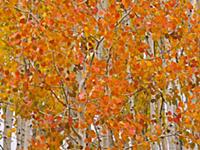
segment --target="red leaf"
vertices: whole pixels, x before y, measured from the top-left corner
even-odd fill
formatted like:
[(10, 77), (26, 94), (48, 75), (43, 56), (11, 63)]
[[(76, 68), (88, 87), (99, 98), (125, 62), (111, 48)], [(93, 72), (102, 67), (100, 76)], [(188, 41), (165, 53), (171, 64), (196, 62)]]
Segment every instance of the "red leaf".
[(168, 121), (171, 122), (173, 121), (173, 118), (172, 117), (168, 117)]
[(190, 10), (194, 9), (193, 8), (192, 4), (189, 2), (188, 1), (187, 8)]
[(179, 100), (178, 107), (182, 107), (183, 109), (184, 105), (184, 104), (181, 100), (180, 102)]
[(93, 13), (96, 14), (97, 14), (98, 10), (99, 9), (95, 7), (93, 10)]
[(173, 121), (176, 123), (180, 122), (178, 121), (180, 120), (176, 117), (177, 118), (173, 118)]
[(85, 97), (84, 93), (80, 93), (79, 96), (80, 101), (81, 100), (85, 98)]
[(46, 120), (52, 122), (54, 119), (55, 118), (51, 115), (50, 115), (46, 117)]
[(165, 114), (168, 115), (172, 115), (172, 113), (173, 112), (169, 111)]
[(73, 121), (71, 116), (69, 116), (68, 119), (68, 123), (71, 128)]
[(134, 129), (133, 127), (129, 129), (129, 131), (130, 135), (134, 135), (135, 133), (135, 127)]

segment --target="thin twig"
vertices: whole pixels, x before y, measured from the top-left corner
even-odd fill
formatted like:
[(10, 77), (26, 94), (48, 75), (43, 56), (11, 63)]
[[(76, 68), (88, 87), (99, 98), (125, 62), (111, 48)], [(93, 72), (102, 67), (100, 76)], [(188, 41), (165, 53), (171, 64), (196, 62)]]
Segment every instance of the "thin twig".
[(81, 140), (82, 140), (81, 134), (80, 136), (79, 133), (75, 130), (73, 126), (71, 128), (74, 133), (76, 134), (80, 141)]
[(117, 26), (120, 25), (125, 18), (131, 13), (132, 9), (133, 8), (129, 9), (125, 15), (123, 16), (122, 17), (115, 25), (115, 27), (119, 27)]
[(159, 138), (163, 138), (173, 136), (177, 136), (178, 134), (179, 133), (175, 133), (171, 134), (163, 135), (159, 136)]
[(98, 148), (101, 150), (102, 149), (101, 144), (101, 140), (96, 126), (94, 122), (93, 125), (94, 123), (94, 128), (97, 136), (98, 142)]
[(22, 13), (27, 13), (33, 17), (36, 21), (37, 23), (41, 23), (40, 22), (36, 16), (30, 11), (21, 9), (16, 6), (14, 8), (19, 11), (24, 12)]
[[(67, 93), (65, 91), (64, 84), (62, 80), (61, 81), (61, 88), (64, 94), (66, 102), (66, 105), (68, 105), (68, 100)], [(52, 56), (53, 62), (54, 67), (57, 73), (57, 75), (61, 76), (60, 75), (60, 73), (56, 65), (55, 59), (54, 52), (52, 52)], [(70, 108), (69, 110), (69, 115), (70, 113)]]
[(68, 135), (69, 138), (73, 140), (77, 145), (78, 143), (78, 141), (75, 141), (77, 140), (70, 135)]
[(83, 0), (83, 1), (78, 3), (77, 5), (81, 5), (87, 2), (89, 0)]
[(2, 150), (3, 150), (5, 149), (1, 146), (3, 145), (0, 145), (1, 149)]
[(141, 88), (137, 90), (136, 91), (131, 93), (126, 93), (122, 95), (126, 96), (131, 96), (136, 94), (142, 91), (142, 90), (146, 90), (143, 88)]
[(63, 105), (63, 106), (67, 107), (67, 105), (59, 99), (55, 92), (51, 89), (49, 89), (54, 96), (57, 100), (57, 101)]

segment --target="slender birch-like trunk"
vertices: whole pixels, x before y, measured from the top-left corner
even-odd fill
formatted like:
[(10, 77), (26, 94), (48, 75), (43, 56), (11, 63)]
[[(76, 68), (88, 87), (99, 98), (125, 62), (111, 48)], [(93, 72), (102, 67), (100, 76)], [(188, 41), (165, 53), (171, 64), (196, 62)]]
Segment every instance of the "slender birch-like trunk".
[[(100, 134), (102, 140), (100, 141), (99, 141), (101, 145), (100, 147), (107, 148), (108, 148), (112, 147), (113, 143), (112, 131), (108, 129), (105, 135), (104, 134)], [(98, 5), (98, 9), (101, 10), (105, 10), (109, 7), (108, 6), (109, 1), (107, 0), (102, 0)], [(103, 59), (102, 52), (103, 54), (103, 42), (105, 41), (102, 41), (99, 46), (97, 50), (97, 58), (99, 59)], [(110, 88), (106, 87), (106, 91), (109, 96), (110, 94), (109, 89)], [(106, 75), (107, 76), (109, 76), (109, 68), (107, 68)], [(110, 63), (109, 60), (107, 63)], [(101, 133), (101, 130), (98, 132)], [(108, 56), (109, 58), (109, 54), (107, 54)], [(99, 17), (98, 15), (97, 18)], [(110, 64), (106, 64), (108, 65)]]
[(10, 109), (10, 106), (7, 106), (5, 113), (6, 116), (4, 126), (4, 131), (3, 136), (4, 134), (3, 148), (6, 150), (11, 150), (11, 131), (10, 131), (12, 127), (13, 113)]
[[(84, 90), (85, 79), (84, 79), (83, 75), (86, 71), (86, 70), (85, 66), (83, 67), (83, 71), (80, 71), (77, 75), (77, 80), (79, 84), (79, 92), (83, 92)], [(86, 130), (84, 129), (79, 129), (78, 132), (80, 136), (81, 134), (81, 139), (78, 140), (80, 141), (78, 141), (82, 148), (84, 149), (86, 146), (84, 141), (86, 137)], [(84, 112), (86, 111), (84, 111), (85, 108), (83, 104), (79, 104), (78, 108), (79, 107), (81, 107), (83, 110), (82, 112), (78, 113), (79, 122), (81, 123), (84, 119)], [(84, 66), (85, 64), (83, 64)]]
[(28, 150), (28, 148), (30, 143), (31, 137), (31, 130), (32, 132), (31, 125), (32, 124), (31, 120), (24, 120), (25, 123), (23, 124), (25, 124), (24, 129), (24, 134), (25, 132), (24, 139), (24, 150)]
[[(151, 120), (154, 120), (155, 119), (156, 111), (156, 103), (155, 102), (151, 102), (150, 105), (150, 116)], [(159, 147), (157, 143), (151, 143), (151, 150), (155, 150), (159, 149)], [(154, 127), (152, 124), (150, 127), (151, 133), (155, 133)]]
[(16, 132), (17, 136), (16, 134), (17, 138), (17, 150), (21, 150), (22, 148), (22, 127), (23, 129), (22, 124), (22, 118), (19, 116), (18, 115), (16, 122), (17, 120), (17, 134)]

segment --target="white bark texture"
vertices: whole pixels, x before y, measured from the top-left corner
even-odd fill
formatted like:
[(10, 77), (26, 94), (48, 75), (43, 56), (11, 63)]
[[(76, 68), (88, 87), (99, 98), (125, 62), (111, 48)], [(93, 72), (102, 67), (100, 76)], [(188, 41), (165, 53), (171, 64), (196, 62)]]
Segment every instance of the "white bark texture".
[(7, 106), (5, 114), (6, 114), (6, 117), (4, 127), (4, 132), (3, 136), (4, 134), (3, 148), (6, 150), (11, 150), (11, 136), (10, 132), (12, 127), (12, 121), (13, 113), (10, 109), (10, 106)]
[(20, 149), (27, 150), (28, 150), (29, 143), (31, 139), (31, 130), (32, 132), (31, 125), (32, 124), (31, 120), (27, 120), (27, 122), (24, 118), (23, 120), (20, 116), (17, 116), (17, 130), (16, 135), (17, 133), (16, 137), (17, 135), (17, 150), (22, 150)]
[(23, 129), (22, 124), (22, 120), (20, 116), (18, 116), (17, 119), (17, 134), (16, 132), (17, 136), (16, 134), (17, 138), (17, 150), (21, 150), (22, 148), (22, 135), (21, 137), (22, 133), (22, 127)]

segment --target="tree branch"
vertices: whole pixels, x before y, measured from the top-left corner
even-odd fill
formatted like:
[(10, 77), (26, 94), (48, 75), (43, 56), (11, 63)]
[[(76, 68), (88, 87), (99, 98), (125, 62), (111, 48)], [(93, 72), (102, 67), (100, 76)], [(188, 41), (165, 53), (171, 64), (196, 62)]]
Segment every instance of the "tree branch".
[(122, 17), (115, 25), (115, 27), (118, 27), (127, 16), (131, 13), (132, 9), (133, 8), (129, 9), (127, 13), (123, 16)]
[(36, 16), (30, 11), (26, 10), (24, 10), (16, 6), (14, 8), (19, 11), (24, 12), (22, 13), (27, 13), (33, 17), (36, 21), (37, 23), (41, 23), (40, 22)]
[(63, 106), (67, 107), (67, 105), (59, 99), (55, 92), (51, 89), (49, 89), (54, 96), (57, 100), (57, 101), (63, 105)]
[(98, 148), (101, 150), (102, 149), (101, 144), (101, 140), (96, 126), (94, 122), (93, 122), (96, 135), (97, 135), (98, 143)]

